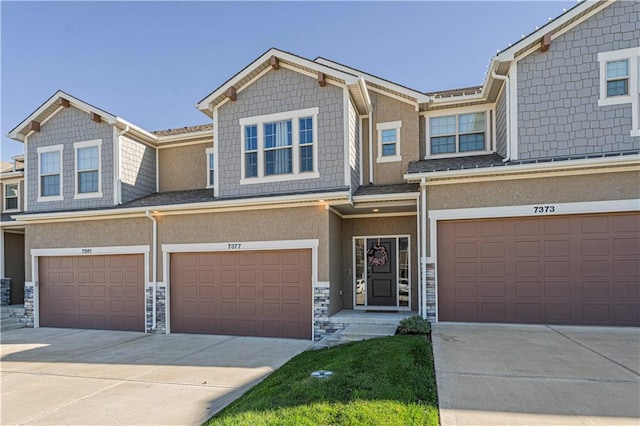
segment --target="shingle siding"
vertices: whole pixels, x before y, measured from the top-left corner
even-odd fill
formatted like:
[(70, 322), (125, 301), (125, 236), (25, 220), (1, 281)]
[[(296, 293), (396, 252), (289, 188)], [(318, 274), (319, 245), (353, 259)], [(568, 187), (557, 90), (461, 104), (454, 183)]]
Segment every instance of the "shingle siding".
[[(325, 87), (320, 87), (316, 79), (284, 68), (270, 71), (238, 94), (237, 100), (225, 103), (218, 111), (218, 134), (216, 138), (219, 144), (218, 152), (219, 176), (219, 195), (223, 197), (280, 193), (341, 187), (345, 187), (343, 88), (329, 84)], [(255, 184), (240, 185), (241, 175), (242, 147), (241, 128), (239, 122), (241, 118), (298, 110), (319, 107), (317, 130), (318, 138), (317, 147), (319, 178)]]
[(155, 149), (126, 137), (122, 136), (120, 139), (121, 161), (120, 170), (120, 178), (122, 186), (122, 202), (125, 203), (151, 194), (156, 192), (156, 154)]
[[(103, 207), (113, 205), (114, 198), (113, 191), (114, 174), (113, 169), (113, 131), (111, 126), (105, 123), (96, 123), (91, 120), (89, 114), (76, 108), (70, 107), (60, 111), (42, 126), (40, 132), (33, 133), (28, 139), (26, 146), (26, 154), (29, 166), (26, 172), (29, 184), (27, 190), (28, 208), (29, 212), (47, 211), (67, 209), (77, 209)], [(76, 182), (74, 165), (75, 161), (74, 143), (98, 139), (102, 141), (101, 148), (101, 186), (102, 198), (74, 199)], [(38, 157), (37, 148), (63, 144), (62, 165), (62, 177), (63, 181), (62, 194), (64, 199), (60, 201), (37, 202), (38, 194)]]
[(504, 87), (497, 99), (495, 111), (496, 129), (496, 152), (500, 154), (501, 156), (506, 157), (507, 133), (506, 131), (507, 127), (506, 104), (506, 87)]
[(349, 106), (349, 144), (350, 148), (349, 155), (349, 160), (351, 176), (351, 188), (354, 193), (360, 185), (360, 175), (361, 171), (360, 160), (360, 147), (359, 142), (360, 122), (354, 105), (350, 101)]
[(517, 74), (519, 159), (527, 159), (640, 149), (640, 138), (630, 136), (632, 111), (630, 104), (607, 106), (598, 106), (599, 90), (599, 70), (598, 53), (640, 46), (640, 2), (619, 1), (552, 41), (549, 51), (533, 53), (519, 61)]

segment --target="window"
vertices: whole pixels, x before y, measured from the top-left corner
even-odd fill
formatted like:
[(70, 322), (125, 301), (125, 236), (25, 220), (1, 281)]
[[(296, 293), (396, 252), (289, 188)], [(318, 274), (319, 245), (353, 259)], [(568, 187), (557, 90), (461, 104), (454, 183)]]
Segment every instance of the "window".
[(467, 153), (487, 150), (487, 111), (479, 111), (460, 114), (428, 118), (429, 136), (429, 149), (430, 155)]
[(19, 211), (19, 183), (14, 183), (12, 184), (4, 184), (4, 211)]
[(75, 152), (75, 171), (76, 179), (75, 198), (88, 198), (101, 197), (100, 156), (101, 140), (92, 140), (94, 141), (79, 142), (74, 144)]
[(61, 165), (63, 145), (56, 145), (54, 146), (42, 147), (38, 148), (38, 171), (39, 175), (38, 182), (39, 187), (38, 192), (38, 201), (54, 201), (63, 199), (62, 190), (62, 182)]
[(396, 121), (394, 122), (378, 123), (376, 127), (378, 132), (378, 154), (377, 161), (378, 163), (385, 162), (393, 162), (401, 160), (400, 149), (400, 137), (401, 121)]
[(599, 93), (598, 106), (618, 105), (625, 104), (631, 104), (632, 118), (631, 131), (630, 133), (632, 137), (640, 137), (640, 75), (639, 71), (640, 67), (640, 47), (623, 49), (607, 52), (602, 52), (598, 54), (600, 81), (600, 89)]
[(208, 178), (207, 188), (212, 188), (215, 183), (215, 165), (214, 148), (207, 148), (206, 151), (207, 162)]
[(317, 122), (318, 108), (308, 109), (241, 119), (240, 123), (242, 130), (242, 167), (241, 184), (248, 184), (264, 182), (314, 178), (318, 178), (317, 161)]

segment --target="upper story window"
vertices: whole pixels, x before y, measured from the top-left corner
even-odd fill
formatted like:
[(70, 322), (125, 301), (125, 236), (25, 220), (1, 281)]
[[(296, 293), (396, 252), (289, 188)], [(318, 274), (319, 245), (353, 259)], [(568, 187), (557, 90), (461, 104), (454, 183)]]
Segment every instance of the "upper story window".
[(598, 105), (601, 106), (627, 104), (631, 104), (632, 108), (632, 119), (631, 136), (640, 137), (640, 47), (634, 48), (623, 49), (607, 52), (602, 52), (598, 54), (600, 77), (600, 85)]
[(91, 140), (93, 141), (80, 142), (74, 143), (75, 155), (76, 160), (75, 165), (76, 186), (75, 198), (88, 198), (101, 197), (101, 165), (100, 156), (101, 140)]
[(487, 110), (467, 113), (435, 117), (428, 118), (429, 136), (429, 151), (430, 155), (446, 154), (465, 153), (487, 150)]
[(206, 148), (207, 168), (207, 188), (212, 188), (215, 183), (215, 163), (214, 148)]
[(242, 171), (241, 184), (247, 184), (274, 181), (316, 178), (319, 176), (317, 168), (317, 122), (318, 108), (308, 109), (241, 119), (240, 123), (242, 130)]
[(6, 212), (13, 211), (19, 211), (19, 183), (13, 183), (9, 184), (4, 184), (4, 206), (3, 210)]
[(376, 127), (378, 134), (378, 154), (377, 161), (378, 163), (385, 162), (393, 162), (401, 160), (400, 149), (400, 138), (401, 120), (392, 122), (378, 123)]
[(62, 169), (61, 165), (63, 149), (63, 145), (55, 145), (53, 146), (41, 147), (37, 149), (38, 155), (38, 172), (39, 176), (38, 181), (38, 201), (55, 201), (63, 199), (62, 190), (62, 186), (63, 180), (61, 171)]

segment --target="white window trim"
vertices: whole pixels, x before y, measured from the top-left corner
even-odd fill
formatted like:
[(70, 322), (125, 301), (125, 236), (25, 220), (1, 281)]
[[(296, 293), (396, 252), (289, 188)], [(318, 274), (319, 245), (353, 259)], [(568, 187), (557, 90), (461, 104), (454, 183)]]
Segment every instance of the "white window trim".
[[(64, 147), (61, 143), (57, 145), (55, 145), (37, 148), (38, 164), (38, 168), (37, 172), (38, 182), (37, 187), (38, 191), (37, 198), (37, 202), (60, 201), (64, 199), (63, 190), (64, 186), (63, 181), (64, 176), (63, 171), (63, 157)], [(59, 152), (59, 156), (60, 194), (53, 196), (42, 196), (41, 187), (41, 153)]]
[[(3, 193), (3, 208), (2, 212), (5, 213), (16, 212), (20, 212), (20, 183), (21, 182), (18, 181), (14, 182), (4, 182), (3, 185), (2, 189)], [(14, 198), (17, 198), (17, 208), (15, 209), (7, 209), (7, 202), (6, 189), (7, 185), (16, 185), (17, 187), (17, 196)], [(9, 198), (13, 198), (15, 197), (11, 197)]]
[[(101, 150), (102, 140), (99, 139), (74, 143), (74, 199), (81, 199), (100, 198), (103, 196), (102, 191), (102, 173)], [(79, 193), (78, 190), (78, 150), (82, 148), (88, 148), (91, 147), (98, 147), (98, 191), (89, 193)]]
[[(215, 184), (215, 176), (216, 162), (217, 160), (215, 156), (215, 149), (212, 147), (208, 148), (206, 148), (206, 162), (207, 176), (206, 174), (207, 183), (206, 188), (209, 189), (214, 188)], [(212, 169), (210, 168), (210, 164), (209, 159), (210, 155), (214, 155), (214, 168)], [(214, 184), (211, 184), (210, 179), (210, 174), (213, 169), (214, 173)]]
[[(397, 162), (402, 160), (400, 147), (402, 121), (395, 121), (391, 122), (385, 122), (376, 124), (378, 147), (378, 154), (376, 162), (379, 163), (393, 162)], [(382, 130), (396, 130), (396, 154), (392, 156), (383, 156), (382, 143)]]
[[(495, 135), (493, 131), (493, 121), (495, 121), (495, 106), (491, 106), (469, 107), (463, 108), (442, 110), (424, 115), (425, 123), (426, 151), (425, 159), (449, 158), (454, 157), (462, 157), (493, 154), (491, 147), (495, 146), (494, 141)], [(430, 119), (433, 118), (449, 116), (458, 116), (462, 114), (473, 113), (484, 112), (486, 120), (485, 123), (485, 149), (477, 151), (445, 153), (441, 154), (431, 154), (431, 150)], [(458, 130), (456, 127), (456, 136), (459, 136)], [(456, 125), (457, 127), (457, 118)]]
[[(240, 184), (243, 185), (319, 178), (318, 163), (318, 121), (319, 107), (305, 109), (265, 115), (243, 118), (239, 120), (240, 128), (241, 154), (241, 175)], [(292, 120), (292, 173), (279, 175), (264, 176), (264, 123)], [(313, 117), (313, 172), (300, 172), (299, 150), (300, 146), (299, 139), (299, 119), (306, 117)], [(245, 127), (254, 125), (257, 126), (257, 138), (258, 176), (249, 178), (245, 177)]]
[[(600, 86), (598, 106), (618, 105), (630, 103), (632, 106), (632, 126), (630, 135), (633, 137), (640, 137), (640, 47), (631, 48), (599, 53), (598, 56), (600, 75), (599, 80)], [(628, 77), (629, 81), (628, 86), (629, 94), (624, 96), (619, 96), (607, 97), (606, 74), (606, 65), (608, 62), (628, 59), (629, 73)]]

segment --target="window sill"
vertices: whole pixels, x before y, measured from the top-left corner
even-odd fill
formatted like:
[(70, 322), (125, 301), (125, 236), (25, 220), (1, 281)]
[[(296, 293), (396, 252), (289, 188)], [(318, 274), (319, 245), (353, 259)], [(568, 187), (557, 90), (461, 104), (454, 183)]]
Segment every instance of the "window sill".
[(60, 201), (64, 200), (64, 197), (61, 195), (57, 196), (49, 196), (39, 197), (37, 198), (37, 202), (43, 202)]
[(18, 213), (22, 211), (18, 209), (11, 209), (9, 210), (3, 210), (2, 213)]
[(601, 98), (598, 101), (598, 106), (603, 106), (616, 105), (630, 103), (632, 102), (632, 99), (630, 95), (626, 95), (622, 96), (617, 96), (613, 97)]
[(300, 180), (309, 179), (315, 179), (319, 178), (319, 173), (315, 172), (310, 173), (304, 173), (293, 175), (294, 174), (286, 175), (279, 175), (262, 177), (250, 178), (244, 178), (240, 180), (240, 185), (260, 184), (264, 183), (281, 182)]
[(398, 162), (402, 160), (402, 157), (398, 155), (394, 156), (377, 157), (377, 163), (378, 163)]
[(96, 192), (98, 193), (86, 193), (76, 194), (74, 195), (74, 199), (85, 199), (98, 198), (102, 198), (103, 194), (100, 192)]
[(206, 189), (214, 189), (215, 187), (215, 185), (208, 185), (207, 184)]

